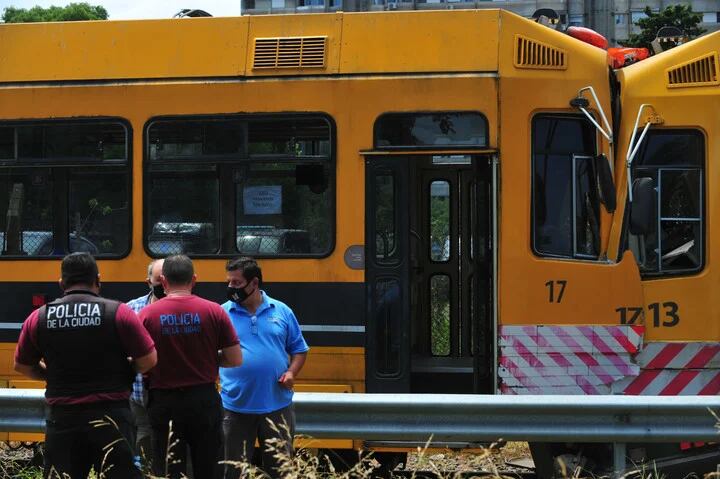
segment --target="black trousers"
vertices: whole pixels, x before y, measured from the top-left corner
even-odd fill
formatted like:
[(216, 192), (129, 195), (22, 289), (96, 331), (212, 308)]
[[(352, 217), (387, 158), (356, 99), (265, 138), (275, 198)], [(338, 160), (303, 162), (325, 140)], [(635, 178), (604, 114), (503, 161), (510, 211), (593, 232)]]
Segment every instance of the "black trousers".
[(134, 424), (128, 401), (119, 401), (67, 406), (49, 406), (46, 418), (46, 434), (44, 456), (44, 477), (53, 479), (62, 477), (85, 478), (93, 467), (97, 475), (109, 479), (139, 479), (143, 477), (133, 460), (134, 438)]
[(218, 463), (221, 459), (222, 445), (222, 409), (221, 400), (214, 384), (167, 390), (150, 389), (148, 411), (153, 432), (154, 452), (153, 468), (156, 475), (173, 479), (182, 477), (186, 472), (186, 453), (189, 449), (192, 461), (193, 475), (196, 479), (213, 479), (219, 477), (221, 469)]

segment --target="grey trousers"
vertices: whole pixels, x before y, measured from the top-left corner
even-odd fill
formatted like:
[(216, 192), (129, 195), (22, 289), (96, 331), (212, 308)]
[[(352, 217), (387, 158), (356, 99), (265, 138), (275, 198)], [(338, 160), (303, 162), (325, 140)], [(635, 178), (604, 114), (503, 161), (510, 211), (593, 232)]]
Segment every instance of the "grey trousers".
[[(223, 419), (224, 461), (252, 461), (255, 450), (255, 444), (256, 438), (262, 450), (262, 468), (271, 478), (280, 478), (280, 473), (278, 469), (281, 462), (276, 456), (279, 452), (284, 456), (291, 459), (294, 453), (293, 444), (293, 438), (295, 430), (295, 418), (294, 409), (292, 405), (285, 408), (266, 414), (248, 414), (238, 413), (224, 409)], [(226, 464), (224, 470), (224, 479), (238, 479), (241, 474), (241, 469), (231, 464)], [(268, 450), (268, 441), (273, 439), (279, 440), (269, 442), (277, 451)], [(270, 425), (275, 424), (277, 430)]]
[(144, 461), (149, 462), (153, 458), (152, 443), (152, 437), (151, 439), (152, 430), (146, 407), (147, 402), (146, 400), (144, 405), (131, 400), (130, 403), (131, 410), (135, 418), (136, 432), (136, 455), (140, 456)]

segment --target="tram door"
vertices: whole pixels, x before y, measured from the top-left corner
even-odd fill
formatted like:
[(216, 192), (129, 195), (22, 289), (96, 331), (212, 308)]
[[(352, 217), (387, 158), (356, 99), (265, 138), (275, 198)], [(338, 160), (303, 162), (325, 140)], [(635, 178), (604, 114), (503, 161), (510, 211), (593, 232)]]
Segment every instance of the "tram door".
[(492, 393), (493, 371), (491, 226), (491, 189), (489, 157), (461, 155), (368, 158), (366, 173), (366, 203), (367, 359), (367, 387), (369, 392)]

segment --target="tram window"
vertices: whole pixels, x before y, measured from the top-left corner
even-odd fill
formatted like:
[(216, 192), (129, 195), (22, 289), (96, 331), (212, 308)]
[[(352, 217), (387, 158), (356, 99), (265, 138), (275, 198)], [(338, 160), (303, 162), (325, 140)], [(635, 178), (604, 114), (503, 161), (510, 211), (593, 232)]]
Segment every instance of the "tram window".
[(15, 158), (15, 128), (11, 127), (0, 127), (0, 160), (11, 160)]
[(194, 255), (230, 255), (243, 254), (264, 257), (297, 256), (323, 256), (332, 249), (334, 224), (334, 168), (332, 157), (330, 121), (321, 117), (258, 116), (238, 115), (212, 118), (175, 118), (152, 121), (147, 128), (146, 201), (148, 214), (145, 233), (147, 250), (154, 256), (182, 253)]
[(378, 376), (394, 376), (399, 374), (400, 352), (400, 347), (402, 336), (400, 325), (400, 318), (402, 318), (402, 300), (399, 282), (395, 279), (381, 279), (376, 282), (374, 291), (375, 315), (377, 325), (375, 342), (377, 349), (376, 370)]
[(487, 147), (487, 120), (482, 114), (473, 112), (429, 112), (427, 113), (387, 113), (378, 118), (375, 124), (375, 147), (379, 148), (456, 147), (460, 146), (471, 147)]
[(704, 164), (704, 136), (697, 130), (650, 130), (634, 163), (633, 178), (646, 177), (653, 179), (657, 202), (653, 214), (654, 231), (642, 236), (630, 236), (629, 242), (644, 276), (696, 273), (703, 268), (704, 260), (703, 232), (704, 228), (704, 194), (703, 190)]
[(2, 256), (13, 257), (23, 256), (31, 257), (61, 256), (71, 252), (82, 251), (101, 256), (118, 257), (128, 252), (130, 215), (129, 163), (127, 157), (128, 134), (125, 126), (119, 123), (84, 121), (52, 121), (0, 126), (0, 238)]
[(233, 156), (245, 156), (245, 123), (238, 120), (209, 120), (157, 121), (149, 130), (149, 154), (151, 160), (174, 159), (191, 159), (206, 156), (212, 157)]
[(85, 171), (69, 178), (69, 205), (68, 214), (70, 235), (68, 244), (70, 252), (88, 252), (94, 254), (103, 254), (120, 255), (129, 249), (129, 239), (127, 234), (129, 230), (128, 199), (128, 183), (126, 174), (120, 171), (92, 172)]
[(430, 231), (430, 249), (429, 253), (430, 259), (434, 262), (447, 262), (450, 258), (451, 253), (450, 230), (451, 213), (450, 212), (450, 185), (448, 181), (433, 181), (430, 185), (430, 219), (429, 223)]
[(34, 160), (49, 160), (53, 161), (64, 160), (73, 162), (77, 161), (118, 160), (124, 161), (127, 156), (127, 146), (125, 128), (120, 124), (67, 123), (69, 124), (23, 125), (16, 127), (17, 143), (17, 156), (19, 161)]
[(330, 155), (330, 139), (328, 122), (321, 118), (300, 120), (296, 119), (276, 120), (257, 120), (248, 123), (249, 152), (250, 156), (269, 155), (296, 156), (315, 156), (326, 157)]
[(532, 128), (533, 141), (532, 146), (533, 180), (532, 210), (533, 250), (541, 256), (597, 259), (600, 246), (600, 209), (597, 191), (597, 181), (592, 159), (596, 151), (596, 134), (592, 124), (583, 117), (571, 115), (543, 115), (534, 117)]
[(251, 163), (237, 171), (236, 200), (236, 232), (238, 253), (267, 256), (284, 255), (322, 254), (328, 251), (330, 243), (330, 193), (327, 183), (329, 173), (323, 165), (304, 165), (297, 162), (270, 162), (266, 163)]
[(430, 278), (430, 292), (429, 296), (430, 300), (431, 326), (431, 354), (434, 356), (448, 356), (450, 353), (450, 296), (450, 277), (446, 275), (435, 275)]
[(148, 246), (151, 253), (157, 256), (165, 256), (175, 254), (213, 254), (218, 252), (220, 247), (218, 226), (219, 222), (218, 207), (218, 182), (216, 178), (205, 177), (193, 171), (191, 177), (182, 177), (174, 176), (154, 178), (151, 183), (147, 206), (152, 229), (148, 238)]
[(396, 236), (397, 238), (396, 223), (396, 210), (395, 177), (391, 172), (378, 174), (375, 178), (375, 224), (376, 260), (380, 263), (386, 263), (397, 259)]
[(573, 156), (575, 186), (574, 190), (575, 212), (574, 216), (575, 222), (574, 232), (575, 236), (574, 248), (576, 256), (581, 257), (596, 258), (599, 253), (600, 240), (599, 235), (600, 203), (596, 179), (594, 156)]
[[(52, 254), (53, 250), (53, 226), (54, 222), (53, 181), (51, 170), (47, 169), (39, 170), (2, 168), (3, 172), (0, 178), (0, 221), (3, 255), (44, 256)], [(20, 207), (17, 211), (15, 205)]]

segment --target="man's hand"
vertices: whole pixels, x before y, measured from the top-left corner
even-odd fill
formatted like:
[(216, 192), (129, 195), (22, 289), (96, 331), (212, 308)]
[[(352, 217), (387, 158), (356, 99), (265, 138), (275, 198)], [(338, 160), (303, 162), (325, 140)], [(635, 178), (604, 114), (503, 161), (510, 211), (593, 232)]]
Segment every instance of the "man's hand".
[(294, 375), (291, 371), (286, 371), (286, 372), (282, 374), (278, 381), (282, 386), (289, 390), (293, 390), (295, 380)]

